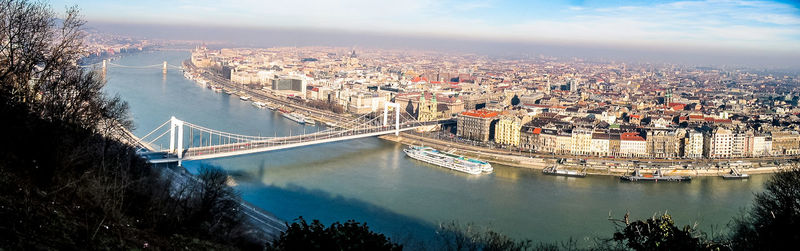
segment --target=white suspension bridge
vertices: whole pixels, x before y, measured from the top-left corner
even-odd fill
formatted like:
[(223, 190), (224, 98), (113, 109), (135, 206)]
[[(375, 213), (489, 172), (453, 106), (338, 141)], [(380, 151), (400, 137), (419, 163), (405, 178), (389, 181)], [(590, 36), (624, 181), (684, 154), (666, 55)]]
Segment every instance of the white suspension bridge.
[(136, 66), (132, 66), (117, 64), (106, 60), (102, 60), (104, 61), (93, 64), (86, 65), (82, 65), (81, 68), (90, 68), (95, 69), (98, 67), (102, 67), (100, 68), (104, 73), (108, 67), (122, 68), (137, 69), (154, 69), (161, 68), (165, 75), (168, 69), (182, 69), (182, 67), (169, 64), (165, 61), (161, 64), (146, 65)]
[[(252, 136), (226, 132), (209, 128), (178, 119), (174, 116), (144, 136), (137, 140), (140, 149), (140, 154), (148, 159), (152, 163), (166, 163), (227, 157), (286, 149), (305, 146), (391, 134), (399, 135), (399, 132), (451, 122), (450, 120), (442, 120), (421, 122), (416, 119), (397, 104), (387, 102), (384, 108), (382, 117), (374, 114), (366, 114), (347, 122), (341, 123), (340, 127), (330, 128), (317, 132), (277, 137)], [(154, 146), (156, 142), (163, 139), (169, 133), (169, 148), (164, 149)], [(391, 115), (390, 108), (394, 111)]]

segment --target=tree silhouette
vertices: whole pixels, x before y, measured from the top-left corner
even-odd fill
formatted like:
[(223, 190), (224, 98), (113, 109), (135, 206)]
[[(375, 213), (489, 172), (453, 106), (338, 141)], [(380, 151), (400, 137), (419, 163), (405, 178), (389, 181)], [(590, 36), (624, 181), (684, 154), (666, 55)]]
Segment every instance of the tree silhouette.
[(512, 97), (511, 101), (511, 105), (514, 106), (518, 106), (516, 105), (520, 104), (520, 100), (518, 96), (516, 94)]
[(756, 195), (752, 207), (748, 213), (740, 218), (735, 220), (731, 239), (735, 248), (745, 250), (778, 250), (795, 245), (800, 239), (800, 201), (800, 169), (795, 169), (779, 173), (772, 177), (765, 185), (765, 191)]
[(613, 240), (633, 250), (718, 250), (719, 246), (713, 243), (706, 243), (703, 239), (701, 234), (692, 227), (688, 225), (681, 228), (677, 227), (669, 214), (665, 213), (659, 216), (655, 216), (648, 219), (631, 222), (627, 222), (627, 213), (624, 220), (615, 220), (622, 224), (622, 228), (613, 234)]
[(376, 233), (371, 231), (366, 224), (359, 223), (353, 220), (349, 220), (343, 224), (338, 222), (333, 223), (329, 227), (325, 227), (319, 220), (314, 220), (309, 224), (300, 216), (295, 222), (288, 226), (288, 229), (280, 235), (279, 239), (275, 240), (268, 246), (267, 250), (402, 250), (402, 245), (391, 242), (391, 240), (382, 234)]

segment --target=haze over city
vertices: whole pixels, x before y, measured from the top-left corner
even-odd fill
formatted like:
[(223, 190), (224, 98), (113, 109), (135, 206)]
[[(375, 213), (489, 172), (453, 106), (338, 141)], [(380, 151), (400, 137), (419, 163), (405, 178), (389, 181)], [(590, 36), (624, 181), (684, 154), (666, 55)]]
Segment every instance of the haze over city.
[(241, 46), (324, 46), (408, 48), (484, 53), (501, 56), (535, 54), (615, 60), (626, 60), (696, 64), (737, 65), (796, 70), (800, 65), (800, 6), (794, 1), (632, 1), (434, 1), (237, 1), (227, 2), (205, 1), (54, 1), (52, 6), (79, 4), (90, 26), (116, 33), (155, 38), (225, 41)]

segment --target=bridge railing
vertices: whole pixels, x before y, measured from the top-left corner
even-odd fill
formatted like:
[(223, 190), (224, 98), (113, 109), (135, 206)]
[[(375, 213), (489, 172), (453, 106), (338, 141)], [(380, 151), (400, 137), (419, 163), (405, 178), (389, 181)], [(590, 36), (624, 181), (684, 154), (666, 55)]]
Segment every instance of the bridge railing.
[[(334, 139), (345, 138), (360, 135), (368, 135), (376, 133), (390, 133), (395, 131), (395, 128), (387, 126), (377, 126), (373, 127), (332, 134), (321, 137), (309, 137), (289, 139), (290, 138), (278, 138), (262, 141), (246, 142), (222, 145), (209, 146), (203, 147), (189, 148), (184, 156), (188, 157), (213, 154), (226, 153), (264, 148), (269, 148), (278, 146), (298, 144), (313, 142), (319, 142)], [(405, 124), (400, 126), (400, 130), (406, 130), (426, 125), (432, 125), (439, 122), (434, 121), (420, 124)]]
[[(218, 153), (274, 147), (283, 145), (300, 144), (318, 141), (329, 141), (352, 136), (403, 131), (411, 128), (440, 123), (436, 121), (422, 122), (415, 120), (408, 112), (398, 114), (388, 121), (397, 121), (401, 123), (394, 125), (386, 125), (380, 116), (370, 117), (368, 113), (350, 121), (354, 126), (348, 128), (332, 127), (325, 130), (306, 134), (275, 137), (252, 136), (225, 132), (209, 128), (172, 118), (141, 138), (142, 144), (151, 145), (168, 133), (170, 134), (170, 148), (175, 148), (168, 151), (177, 154), (180, 159), (184, 154), (191, 156), (213, 153)], [(167, 130), (158, 135), (157, 131), (170, 124)], [(183, 133), (189, 131), (188, 140), (184, 141), (186, 137)], [(199, 147), (194, 141), (199, 134)], [(153, 139), (147, 137), (157, 134)]]

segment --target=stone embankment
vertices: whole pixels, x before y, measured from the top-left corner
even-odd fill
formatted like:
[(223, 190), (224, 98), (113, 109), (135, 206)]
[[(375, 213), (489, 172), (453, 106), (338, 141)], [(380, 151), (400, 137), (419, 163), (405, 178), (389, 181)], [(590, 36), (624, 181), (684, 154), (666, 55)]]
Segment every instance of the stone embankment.
[(795, 167), (797, 157), (773, 157), (760, 159), (726, 160), (714, 160), (702, 159), (698, 160), (632, 159), (618, 158), (618, 159), (565, 155), (532, 154), (523, 152), (517, 152), (501, 149), (491, 149), (456, 142), (425, 137), (411, 133), (401, 133), (400, 136), (386, 135), (379, 137), (382, 139), (397, 142), (408, 145), (421, 145), (430, 146), (445, 151), (450, 151), (457, 154), (488, 161), (492, 163), (520, 168), (543, 169), (550, 166), (558, 165), (560, 169), (583, 171), (591, 175), (599, 175), (620, 176), (630, 174), (635, 168), (639, 168), (641, 173), (652, 173), (659, 169), (666, 175), (699, 176), (721, 176), (730, 173), (732, 166), (743, 173), (752, 174), (758, 174), (773, 173)]

